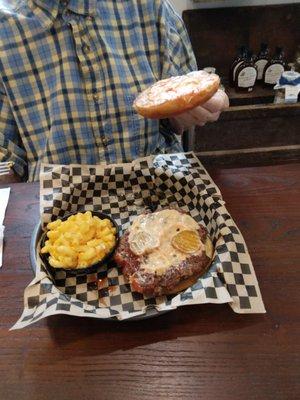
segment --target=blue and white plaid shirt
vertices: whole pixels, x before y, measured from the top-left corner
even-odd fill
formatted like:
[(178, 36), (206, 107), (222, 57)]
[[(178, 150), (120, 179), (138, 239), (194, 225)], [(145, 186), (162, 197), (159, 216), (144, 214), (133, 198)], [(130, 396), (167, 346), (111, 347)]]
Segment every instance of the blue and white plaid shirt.
[(160, 121), (145, 119), (134, 112), (131, 104), (138, 93), (159, 79), (186, 73), (197, 68), (188, 36), (182, 21), (166, 0), (13, 0), (0, 0), (0, 161), (11, 160), (15, 162), (15, 169), (17, 173), (30, 181), (38, 179), (40, 163), (67, 164), (75, 163), (90, 164), (127, 162), (144, 155), (180, 150), (180, 146), (170, 129), (161, 129)]

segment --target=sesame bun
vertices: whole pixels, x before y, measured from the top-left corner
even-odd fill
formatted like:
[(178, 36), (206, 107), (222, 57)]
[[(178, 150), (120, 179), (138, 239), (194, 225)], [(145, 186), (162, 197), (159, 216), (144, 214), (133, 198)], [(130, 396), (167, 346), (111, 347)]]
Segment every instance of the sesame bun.
[(214, 74), (210, 74), (202, 70), (189, 73), (186, 75), (173, 77), (159, 81), (141, 93), (139, 95), (134, 102), (133, 106), (137, 113), (147, 118), (156, 119), (160, 119), (172, 117), (192, 109), (204, 103), (212, 97), (218, 90), (220, 83), (220, 79), (218, 75)]

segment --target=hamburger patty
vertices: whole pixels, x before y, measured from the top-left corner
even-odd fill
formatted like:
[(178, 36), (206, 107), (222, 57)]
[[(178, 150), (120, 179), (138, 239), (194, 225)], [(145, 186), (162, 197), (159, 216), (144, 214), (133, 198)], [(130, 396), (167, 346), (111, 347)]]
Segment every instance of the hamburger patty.
[[(141, 267), (143, 261), (147, 254), (139, 256), (132, 252), (129, 242), (129, 231), (126, 231), (120, 241), (114, 257), (116, 263), (120, 266), (125, 277), (130, 283), (132, 291), (135, 291), (147, 295), (157, 296), (170, 293), (177, 285), (188, 278), (197, 278), (204, 272), (210, 262), (210, 258), (206, 254), (204, 249), (200, 254), (188, 256), (185, 260), (176, 265), (172, 265), (161, 275), (143, 270)], [(201, 225), (199, 225), (198, 233), (200, 239), (204, 244), (207, 234), (206, 229)]]

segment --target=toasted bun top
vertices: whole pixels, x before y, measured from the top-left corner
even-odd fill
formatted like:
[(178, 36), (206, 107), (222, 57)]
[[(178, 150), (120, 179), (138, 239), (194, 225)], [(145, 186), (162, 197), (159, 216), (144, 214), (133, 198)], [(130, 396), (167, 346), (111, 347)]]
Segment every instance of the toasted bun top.
[(186, 75), (173, 77), (159, 81), (141, 93), (134, 102), (133, 106), (138, 113), (147, 117), (158, 117), (174, 115), (204, 103), (218, 90), (220, 82), (219, 77), (215, 74), (210, 74), (202, 70), (189, 73)]

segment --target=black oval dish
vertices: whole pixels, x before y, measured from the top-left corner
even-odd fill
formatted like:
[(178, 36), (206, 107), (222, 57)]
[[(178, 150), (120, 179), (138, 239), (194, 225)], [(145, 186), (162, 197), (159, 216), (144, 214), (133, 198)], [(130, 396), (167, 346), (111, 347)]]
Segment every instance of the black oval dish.
[[(116, 222), (108, 215), (102, 212), (98, 211), (91, 211), (92, 215), (100, 218), (101, 219), (109, 219), (112, 223), (116, 230), (116, 244), (112, 249), (103, 259), (92, 265), (88, 267), (84, 268), (71, 269), (63, 268), (55, 268), (50, 265), (48, 261), (49, 253), (43, 254), (40, 253), (40, 256), (45, 265), (45, 266), (52, 276), (59, 271), (63, 271), (67, 272), (69, 276), (72, 276), (92, 273), (97, 271), (101, 266), (110, 260), (118, 244), (119, 238), (119, 228)], [(67, 220), (71, 215), (74, 215), (82, 211), (76, 211), (78, 212), (70, 213), (66, 214), (63, 218), (59, 218), (63, 221)], [(41, 244), (41, 248), (43, 247), (47, 238), (45, 231), (42, 235)]]

